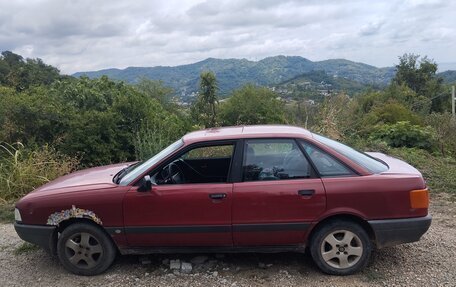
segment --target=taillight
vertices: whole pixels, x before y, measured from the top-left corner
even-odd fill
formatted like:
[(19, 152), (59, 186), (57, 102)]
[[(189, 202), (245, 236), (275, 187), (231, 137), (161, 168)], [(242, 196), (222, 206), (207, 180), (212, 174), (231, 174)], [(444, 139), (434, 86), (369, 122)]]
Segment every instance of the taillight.
[(410, 191), (410, 200), (411, 208), (415, 209), (422, 208), (428, 208), (429, 206), (429, 194), (428, 189), (421, 189), (419, 190), (414, 190)]

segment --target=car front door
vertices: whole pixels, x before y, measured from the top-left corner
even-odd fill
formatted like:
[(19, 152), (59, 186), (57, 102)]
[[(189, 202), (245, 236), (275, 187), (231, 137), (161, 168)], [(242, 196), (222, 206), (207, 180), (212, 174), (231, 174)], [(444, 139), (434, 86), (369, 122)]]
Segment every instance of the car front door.
[(231, 219), (232, 190), (234, 185), (229, 182), (229, 172), (236, 142), (222, 142), (190, 147), (150, 174), (153, 181), (158, 185), (153, 185), (151, 191), (143, 192), (138, 191), (138, 187), (134, 187), (128, 192), (124, 201), (125, 232), (129, 245), (133, 247), (181, 247), (198, 246), (202, 247), (217, 246), (232, 246)]
[(325, 211), (326, 203), (325, 189), (320, 178), (317, 177), (303, 150), (294, 139), (246, 139), (244, 145), (242, 172), (242, 182), (234, 183), (233, 194), (233, 240), (235, 246), (259, 246), (296, 245), (304, 243), (305, 234), (311, 222)]

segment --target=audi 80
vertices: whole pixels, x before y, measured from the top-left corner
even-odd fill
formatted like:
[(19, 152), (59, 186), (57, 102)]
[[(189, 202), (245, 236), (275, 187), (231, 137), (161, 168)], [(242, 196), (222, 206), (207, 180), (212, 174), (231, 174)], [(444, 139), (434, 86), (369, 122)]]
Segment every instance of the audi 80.
[(428, 214), (429, 196), (425, 181), (419, 171), (405, 162), (381, 153), (362, 153), (338, 142), (297, 127), (272, 125), (216, 128), (189, 133), (146, 161), (97, 167), (75, 172), (52, 181), (36, 189), (17, 202), (15, 212), (15, 229), (22, 239), (40, 246), (58, 257), (63, 266), (72, 273), (83, 275), (94, 275), (103, 272), (111, 265), (117, 254), (140, 254), (190, 252), (300, 252), (309, 251), (316, 265), (326, 274), (347, 275), (357, 272), (367, 265), (372, 249), (417, 241), (428, 230), (432, 217)]

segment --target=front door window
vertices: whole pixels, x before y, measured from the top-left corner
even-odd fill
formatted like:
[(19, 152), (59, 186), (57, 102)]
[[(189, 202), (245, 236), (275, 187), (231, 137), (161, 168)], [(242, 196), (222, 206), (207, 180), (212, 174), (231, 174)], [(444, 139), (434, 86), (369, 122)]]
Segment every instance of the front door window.
[(154, 181), (159, 185), (166, 184), (181, 184), (204, 183), (226, 183), (227, 181), (234, 150), (234, 144), (225, 144), (221, 145), (215, 145), (196, 147), (188, 151), (171, 162), (156, 173), (153, 177)]

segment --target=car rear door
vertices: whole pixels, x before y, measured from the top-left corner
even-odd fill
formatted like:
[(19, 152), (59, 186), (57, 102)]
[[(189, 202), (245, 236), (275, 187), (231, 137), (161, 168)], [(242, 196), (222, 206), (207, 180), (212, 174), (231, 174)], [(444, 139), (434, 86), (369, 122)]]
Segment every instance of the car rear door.
[(242, 182), (234, 183), (232, 216), (233, 226), (233, 240), (235, 246), (255, 246), (290, 245), (303, 244), (306, 232), (311, 222), (324, 212), (326, 204), (325, 190), (321, 180), (317, 176), (302, 149), (294, 139), (246, 139), (243, 145)]

